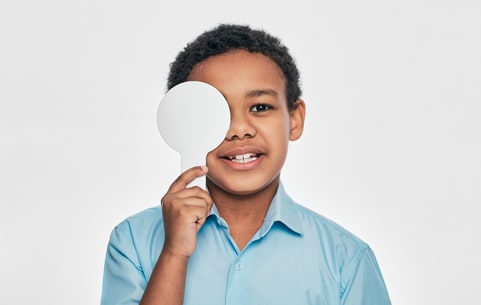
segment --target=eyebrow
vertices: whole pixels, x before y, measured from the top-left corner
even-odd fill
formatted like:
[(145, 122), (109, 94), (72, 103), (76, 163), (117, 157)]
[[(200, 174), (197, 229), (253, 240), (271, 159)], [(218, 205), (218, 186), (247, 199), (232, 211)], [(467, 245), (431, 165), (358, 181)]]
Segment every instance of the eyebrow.
[(250, 98), (257, 97), (264, 95), (270, 95), (276, 97), (278, 96), (278, 93), (275, 91), (271, 89), (256, 89), (258, 90), (253, 90), (248, 92), (246, 95), (246, 97)]

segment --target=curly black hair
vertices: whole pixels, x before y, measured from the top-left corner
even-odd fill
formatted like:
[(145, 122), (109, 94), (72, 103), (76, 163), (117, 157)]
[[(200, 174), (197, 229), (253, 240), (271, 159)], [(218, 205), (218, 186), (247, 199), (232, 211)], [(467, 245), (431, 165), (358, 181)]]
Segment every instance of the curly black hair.
[(269, 58), (278, 65), (283, 73), (286, 80), (286, 92), (288, 107), (289, 111), (296, 108), (296, 100), (301, 96), (300, 79), (299, 72), (292, 56), (290, 55), (287, 47), (283, 45), (279, 39), (269, 34), (263, 30), (253, 29), (247, 25), (221, 24), (216, 27), (203, 33), (185, 47), (177, 56), (171, 64), (167, 82), (167, 89), (170, 89), (176, 85), (187, 80), (193, 68), (198, 64), (210, 57), (223, 54), (235, 50), (243, 50), (254, 53), (261, 53)]

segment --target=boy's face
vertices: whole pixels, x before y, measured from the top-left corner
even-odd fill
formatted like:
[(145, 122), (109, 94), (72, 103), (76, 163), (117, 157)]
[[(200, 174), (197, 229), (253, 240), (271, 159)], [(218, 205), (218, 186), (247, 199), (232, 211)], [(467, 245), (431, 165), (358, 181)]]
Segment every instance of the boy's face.
[(297, 109), (289, 112), (287, 106), (285, 80), (280, 68), (269, 58), (259, 53), (251, 53), (244, 51), (239, 50), (208, 58), (196, 66), (191, 73), (188, 80), (206, 82), (217, 88), (224, 96), (228, 103), (231, 115), (231, 123), (225, 139), (217, 148), (207, 155), (208, 178), (217, 187), (231, 194), (242, 195), (254, 194), (270, 185), (277, 184), (286, 157), (289, 141), (298, 139), (302, 133), (304, 118), (304, 101), (299, 100)]

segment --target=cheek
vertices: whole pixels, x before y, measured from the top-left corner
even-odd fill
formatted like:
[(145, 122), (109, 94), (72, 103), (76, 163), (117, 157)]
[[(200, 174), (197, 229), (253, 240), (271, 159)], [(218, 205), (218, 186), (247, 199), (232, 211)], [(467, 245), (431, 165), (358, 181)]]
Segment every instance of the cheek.
[(208, 153), (206, 157), (206, 166), (210, 169), (207, 175), (208, 177), (211, 172), (212, 171), (210, 170), (215, 171), (219, 161), (217, 154), (217, 148)]
[(215, 150), (214, 150), (210, 152), (209, 152), (206, 157), (206, 160), (207, 166), (209, 165), (209, 161), (213, 160), (215, 157), (214, 158), (215, 154)]
[(269, 122), (269, 124), (265, 124), (262, 127), (263, 132), (267, 137), (271, 139), (275, 139), (279, 141), (282, 140), (289, 139), (290, 129), (290, 121), (285, 119), (281, 119), (283, 120), (277, 120)]

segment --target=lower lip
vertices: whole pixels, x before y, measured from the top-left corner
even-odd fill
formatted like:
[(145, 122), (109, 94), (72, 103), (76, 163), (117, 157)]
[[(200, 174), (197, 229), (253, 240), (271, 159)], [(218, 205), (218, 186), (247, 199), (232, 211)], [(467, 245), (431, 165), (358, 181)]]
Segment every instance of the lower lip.
[(264, 159), (264, 155), (260, 155), (258, 158), (252, 161), (244, 163), (235, 162), (230, 160), (224, 159), (222, 159), (227, 166), (231, 169), (237, 171), (244, 171), (251, 170), (257, 167), (262, 161)]

